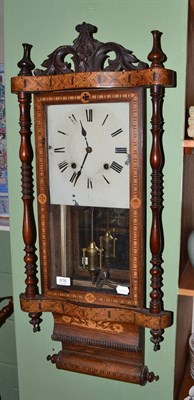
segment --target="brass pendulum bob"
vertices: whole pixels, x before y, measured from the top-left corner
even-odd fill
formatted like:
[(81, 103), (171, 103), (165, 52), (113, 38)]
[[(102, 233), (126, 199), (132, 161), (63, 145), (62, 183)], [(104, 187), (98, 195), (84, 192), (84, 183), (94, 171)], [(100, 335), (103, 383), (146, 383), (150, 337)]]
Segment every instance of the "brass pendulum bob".
[(116, 240), (118, 239), (111, 235), (111, 233), (109, 229), (108, 228), (105, 232), (105, 234), (99, 238), (100, 240), (100, 248), (103, 248), (105, 253), (105, 258), (108, 259), (112, 257), (113, 258), (117, 257), (116, 256)]
[(87, 248), (83, 248), (82, 250), (83, 254), (82, 261), (82, 268), (88, 270), (91, 276), (92, 280), (92, 284), (94, 284), (97, 271), (101, 270), (102, 268), (102, 255), (103, 249), (97, 247), (94, 241), (91, 241), (88, 246)]
[(94, 228), (93, 207), (91, 210), (91, 240), (86, 248), (82, 248), (82, 266), (83, 270), (87, 269), (89, 272), (91, 276), (92, 280), (92, 284), (96, 283), (95, 282), (95, 279), (98, 271), (102, 269), (102, 255), (103, 249), (97, 247), (94, 241), (94, 236), (93, 231), (94, 233)]

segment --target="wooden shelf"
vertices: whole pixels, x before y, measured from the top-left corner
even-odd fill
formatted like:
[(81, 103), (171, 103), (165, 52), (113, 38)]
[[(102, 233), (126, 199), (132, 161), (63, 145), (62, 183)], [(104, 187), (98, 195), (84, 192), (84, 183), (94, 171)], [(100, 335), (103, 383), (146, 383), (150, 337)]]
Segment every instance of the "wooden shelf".
[(188, 140), (184, 140), (183, 143), (184, 153), (187, 154), (194, 154), (194, 139), (190, 139)]
[[(189, 389), (194, 385), (194, 381), (190, 375), (188, 362), (189, 356), (189, 340), (192, 330), (193, 303), (194, 291), (194, 270), (188, 260), (187, 247), (188, 238), (191, 232), (194, 228), (194, 146), (194, 139), (186, 136), (187, 138), (182, 144), (184, 153), (183, 166), (183, 181), (182, 204), (181, 236), (180, 255), (180, 268), (179, 273), (180, 279), (178, 293), (176, 339), (175, 373), (174, 392), (174, 400), (184, 400), (188, 395)], [(194, 0), (188, 0), (188, 17), (187, 54), (186, 77), (185, 116), (185, 121), (187, 125), (189, 107), (194, 104), (194, 81), (193, 77), (194, 61)]]
[(191, 376), (189, 370), (189, 362), (188, 364), (185, 373), (181, 388), (181, 390), (179, 395), (178, 400), (184, 400), (188, 395), (189, 389), (194, 385), (194, 381)]
[(192, 267), (190, 262), (188, 260), (188, 262), (181, 276), (178, 292), (179, 295), (190, 296), (194, 296), (194, 268)]
[(184, 139), (183, 144), (184, 149), (186, 147), (190, 148), (194, 148), (194, 139), (190, 139), (189, 140), (185, 140)]

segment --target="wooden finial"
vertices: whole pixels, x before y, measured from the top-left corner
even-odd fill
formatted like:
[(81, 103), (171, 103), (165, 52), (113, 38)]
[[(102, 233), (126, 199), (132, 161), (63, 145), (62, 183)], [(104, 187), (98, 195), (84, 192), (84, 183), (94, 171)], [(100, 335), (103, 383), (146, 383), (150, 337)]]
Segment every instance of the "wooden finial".
[(29, 313), (30, 320), (29, 322), (33, 327), (33, 332), (35, 333), (40, 331), (40, 324), (42, 321), (43, 320), (39, 317), (41, 317), (42, 313), (34, 312), (30, 312), (32, 313)]
[(148, 372), (147, 374), (147, 378), (146, 376), (148, 382), (153, 382), (154, 380), (157, 381), (159, 380), (159, 376), (154, 374), (153, 372)]
[(159, 376), (154, 374), (154, 372), (151, 372), (149, 371), (147, 366), (145, 366), (142, 368), (141, 385), (145, 385), (148, 381), (150, 383), (154, 381), (154, 380), (157, 381), (159, 380)]
[(24, 52), (23, 57), (18, 63), (18, 67), (21, 68), (19, 74), (17, 75), (23, 75), (27, 76), (32, 75), (32, 71), (35, 67), (34, 63), (32, 62), (30, 57), (31, 49), (33, 46), (29, 44), (25, 43), (22, 44)]
[(158, 67), (163, 68), (163, 62), (166, 61), (166, 56), (163, 52), (161, 46), (161, 40), (162, 32), (155, 30), (151, 32), (153, 36), (153, 47), (151, 51), (148, 56), (148, 59), (151, 63), (152, 61), (151, 67)]
[(47, 361), (51, 361), (51, 363), (56, 364), (58, 355), (56, 354), (52, 354), (54, 355), (48, 355), (47, 357)]

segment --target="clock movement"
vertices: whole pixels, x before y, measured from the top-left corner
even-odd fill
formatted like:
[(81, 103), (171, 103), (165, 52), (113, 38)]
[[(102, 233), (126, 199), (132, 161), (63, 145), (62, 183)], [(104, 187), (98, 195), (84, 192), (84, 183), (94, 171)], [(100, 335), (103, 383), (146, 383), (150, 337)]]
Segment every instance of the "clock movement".
[[(83, 23), (75, 27), (79, 34), (72, 45), (63, 45), (54, 50), (42, 64), (45, 69), (36, 69), (31, 59), (31, 45), (23, 43), (24, 55), (18, 64), (20, 71), (17, 77), (12, 78), (12, 92), (18, 94), (20, 113), (20, 157), (22, 164), (22, 196), (24, 208), (23, 225), (23, 236), (25, 245), (26, 289), (20, 298), (22, 311), (28, 312), (34, 332), (39, 331), (43, 312), (52, 312), (54, 320), (52, 339), (62, 343), (62, 350), (46, 358), (59, 368), (143, 385), (159, 378), (144, 365), (144, 330), (149, 327), (155, 351), (159, 350), (165, 328), (172, 325), (172, 313), (163, 309), (162, 276), (163, 228), (162, 224), (164, 151), (162, 145), (163, 123), (162, 109), (165, 87), (175, 87), (175, 72), (164, 68), (165, 55), (161, 48), (159, 31), (153, 31), (153, 47), (148, 56), (151, 66), (141, 61), (129, 50), (114, 42), (103, 43), (93, 38), (98, 29), (91, 24)], [(150, 89), (153, 112), (151, 122), (152, 143), (150, 152), (151, 178), (151, 200), (152, 220), (150, 229), (151, 275), (150, 305), (147, 309), (145, 300), (146, 294), (145, 276), (146, 272), (146, 170), (147, 166), (146, 145), (146, 90)], [(34, 197), (33, 184), (33, 159), (34, 155), (36, 163), (39, 244), (40, 252), (36, 255), (36, 238), (37, 226), (33, 208)], [(31, 141), (31, 120), (30, 111), (32, 97), (34, 106), (34, 124), (35, 142), (34, 149)], [(39, 291), (37, 275), (37, 261), (41, 272), (41, 290)], [(72, 62), (66, 61), (70, 55)]]

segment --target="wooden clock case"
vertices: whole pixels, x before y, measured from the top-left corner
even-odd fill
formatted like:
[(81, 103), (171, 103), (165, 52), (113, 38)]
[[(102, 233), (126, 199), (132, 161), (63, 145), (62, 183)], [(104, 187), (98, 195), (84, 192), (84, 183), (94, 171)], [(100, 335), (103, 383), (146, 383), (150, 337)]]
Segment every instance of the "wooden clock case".
[[(166, 58), (161, 49), (160, 41), (161, 33), (153, 30), (153, 47), (148, 57), (151, 66), (138, 60), (132, 52), (115, 43), (101, 43), (93, 38), (93, 34), (97, 32), (97, 27), (84, 23), (75, 28), (80, 34), (72, 46), (62, 46), (55, 50), (42, 65), (46, 70), (35, 70), (32, 76), (34, 65), (30, 57), (31, 45), (24, 44), (24, 56), (18, 64), (20, 71), (17, 77), (12, 78), (12, 92), (17, 93), (20, 109), (20, 133), (21, 137), (20, 154), (22, 165), (22, 198), (24, 206), (23, 235), (25, 245), (26, 289), (20, 298), (22, 310), (29, 313), (34, 332), (40, 331), (41, 316), (42, 312), (52, 312), (54, 319), (54, 327), (52, 339), (62, 342), (62, 349), (59, 353), (47, 357), (57, 368), (144, 385), (147, 381), (151, 382), (159, 378), (144, 365), (144, 328), (151, 329), (151, 340), (154, 345), (154, 350), (158, 350), (163, 337), (164, 329), (172, 325), (172, 313), (163, 309), (162, 276), (163, 229), (162, 225), (164, 152), (162, 144), (163, 126), (162, 107), (165, 87), (175, 87), (175, 72), (164, 68), (163, 63)], [(47, 231), (49, 227), (48, 218), (46, 175), (44, 159), (44, 148), (45, 142), (42, 115), (39, 109), (52, 98), (63, 97), (64, 102), (71, 96), (77, 96), (79, 101), (90, 103), (95, 96), (109, 96), (114, 99), (124, 93), (133, 97), (132, 107), (134, 116), (132, 124), (132, 133), (135, 138), (135, 132), (141, 132), (141, 138), (134, 139), (133, 156), (134, 165), (132, 176), (130, 210), (133, 229), (130, 246), (133, 251), (133, 261), (130, 265), (130, 296), (111, 294), (105, 291), (76, 288), (65, 290), (56, 290), (50, 288), (48, 260), (49, 256)], [(153, 111), (151, 121), (152, 144), (150, 154), (150, 163), (152, 171), (151, 186), (151, 200), (152, 220), (150, 232), (151, 268), (151, 288), (149, 309), (145, 307), (145, 231), (143, 227), (145, 223), (145, 203), (143, 196), (145, 192), (142, 188), (146, 183), (146, 176), (139, 174), (137, 154), (141, 154), (142, 149), (138, 150), (138, 146), (142, 145), (141, 139), (145, 136), (145, 126), (141, 125), (145, 114), (144, 105), (144, 91), (150, 88)], [(37, 168), (41, 278), (42, 290), (39, 294), (37, 274), (36, 237), (36, 225), (33, 208), (34, 195), (33, 188), (33, 169), (32, 164), (34, 151), (37, 159)], [(30, 110), (32, 96), (35, 102), (35, 115), (36, 147), (33, 151), (31, 140), (31, 121)], [(64, 57), (71, 54), (74, 70)], [(114, 52), (115, 60), (107, 62), (109, 52)], [(139, 131), (135, 130), (137, 120), (140, 125)], [(141, 188), (139, 195), (138, 188), (141, 181)], [(142, 165), (141, 171), (145, 170), (145, 165)], [(142, 199), (144, 204), (142, 209)]]

